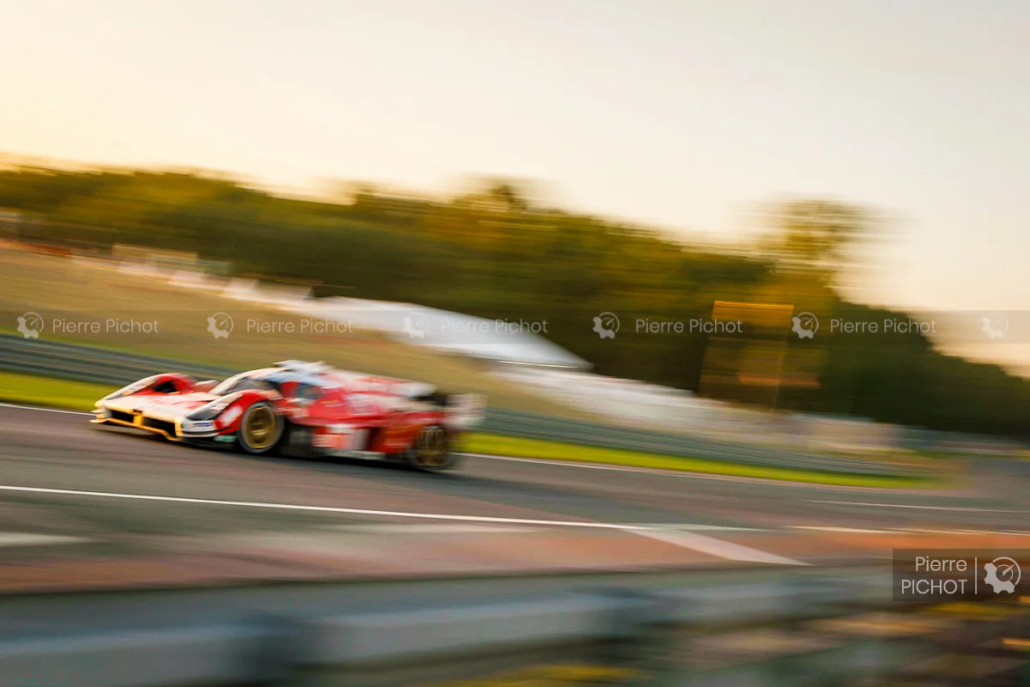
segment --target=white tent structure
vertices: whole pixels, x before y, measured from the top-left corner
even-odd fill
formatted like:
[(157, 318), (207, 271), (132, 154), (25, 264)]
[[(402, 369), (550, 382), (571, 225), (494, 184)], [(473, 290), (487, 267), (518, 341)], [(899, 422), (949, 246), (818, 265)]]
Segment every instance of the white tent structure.
[(378, 331), (405, 343), (497, 362), (588, 370), (590, 363), (532, 332), (532, 327), (497, 321), (405, 303), (336, 297), (316, 300), (309, 299), (291, 309), (309, 316), (350, 323), (353, 328)]

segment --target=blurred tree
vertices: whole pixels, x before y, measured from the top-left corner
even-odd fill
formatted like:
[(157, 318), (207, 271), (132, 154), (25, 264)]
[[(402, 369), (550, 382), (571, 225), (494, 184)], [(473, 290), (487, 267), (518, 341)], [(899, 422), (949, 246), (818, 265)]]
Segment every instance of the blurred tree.
[(873, 220), (872, 214), (869, 210), (850, 204), (835, 201), (819, 200), (796, 200), (782, 203), (770, 213), (770, 224), (773, 232), (766, 240), (765, 249), (777, 264), (777, 270), (805, 272), (813, 276), (833, 277), (850, 263), (849, 250), (854, 243), (870, 233)]

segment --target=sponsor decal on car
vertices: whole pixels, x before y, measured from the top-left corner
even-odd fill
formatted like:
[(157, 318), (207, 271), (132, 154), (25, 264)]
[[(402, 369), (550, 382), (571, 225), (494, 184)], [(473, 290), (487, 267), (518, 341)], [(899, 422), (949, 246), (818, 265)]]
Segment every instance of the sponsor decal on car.
[(334, 443), (338, 442), (338, 437), (330, 434), (317, 434), (312, 437), (311, 445), (316, 448), (334, 448)]
[(355, 450), (363, 448), (368, 434), (368, 430), (355, 428), (349, 425), (328, 425), (324, 433), (316, 434), (312, 439), (312, 445), (317, 448), (336, 450)]
[(237, 419), (238, 419), (242, 412), (238, 406), (233, 406), (226, 411), (220, 418), (220, 423), (222, 427), (228, 427)]

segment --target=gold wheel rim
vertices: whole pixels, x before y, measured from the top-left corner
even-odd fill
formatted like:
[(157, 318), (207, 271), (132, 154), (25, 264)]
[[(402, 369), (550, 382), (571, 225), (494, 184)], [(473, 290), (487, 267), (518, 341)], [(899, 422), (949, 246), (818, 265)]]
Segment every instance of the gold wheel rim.
[(275, 440), (276, 417), (270, 407), (264, 406), (259, 406), (252, 409), (248, 415), (245, 430), (248, 444), (255, 449), (264, 449), (269, 447)]
[(418, 436), (416, 450), (418, 464), (423, 467), (442, 467), (447, 461), (447, 438), (445, 430), (440, 427), (430, 427), (422, 429)]

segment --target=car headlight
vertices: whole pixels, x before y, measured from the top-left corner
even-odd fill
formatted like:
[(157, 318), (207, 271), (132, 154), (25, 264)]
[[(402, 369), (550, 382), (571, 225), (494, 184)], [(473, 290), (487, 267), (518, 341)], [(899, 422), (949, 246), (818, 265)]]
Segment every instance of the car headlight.
[(212, 420), (217, 417), (230, 405), (237, 399), (237, 395), (229, 395), (215, 400), (187, 414), (186, 418), (192, 420), (198, 420), (203, 421), (208, 420)]

